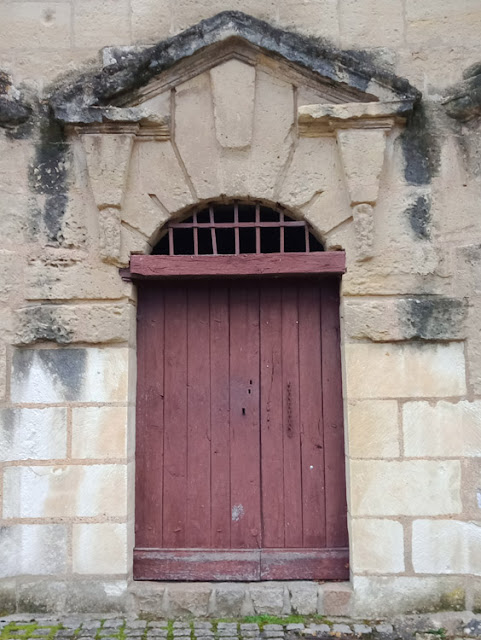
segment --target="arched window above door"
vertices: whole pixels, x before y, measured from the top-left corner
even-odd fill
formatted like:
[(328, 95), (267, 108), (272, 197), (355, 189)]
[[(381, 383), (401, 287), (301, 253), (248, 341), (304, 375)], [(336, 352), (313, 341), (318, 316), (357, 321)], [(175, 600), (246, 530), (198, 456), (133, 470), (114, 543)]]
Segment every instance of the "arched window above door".
[(323, 246), (312, 233), (307, 222), (293, 219), (280, 207), (268, 207), (258, 203), (235, 202), (228, 204), (211, 203), (197, 210), (191, 215), (181, 221), (172, 221), (167, 224), (164, 234), (152, 251), (152, 255), (221, 255), (307, 253), (324, 251)]

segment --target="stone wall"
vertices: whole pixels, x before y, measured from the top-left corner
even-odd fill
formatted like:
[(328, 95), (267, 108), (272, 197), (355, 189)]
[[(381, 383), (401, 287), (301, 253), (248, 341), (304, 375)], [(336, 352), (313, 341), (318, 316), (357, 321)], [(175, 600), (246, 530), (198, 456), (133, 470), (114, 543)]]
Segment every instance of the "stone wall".
[[(134, 507), (135, 287), (118, 276), (132, 253), (148, 253), (165, 221), (195, 203), (221, 197), (248, 197), (280, 203), (296, 216), (306, 218), (328, 249), (346, 249), (349, 269), (342, 283), (344, 393), (352, 581), (343, 587), (305, 585), (305, 596), (319, 612), (375, 616), (404, 611), (445, 608), (481, 608), (481, 474), (481, 302), (480, 149), (477, 68), (462, 72), (481, 59), (479, 2), (324, 0), (255, 2), (119, 0), (11, 1), (0, 4), (0, 273), (0, 564), (1, 608), (56, 610), (135, 608), (148, 611), (166, 606), (165, 585), (131, 585)], [(235, 44), (243, 60), (229, 58), (221, 45), (146, 80), (141, 91), (131, 83), (126, 100), (107, 98), (130, 73), (111, 65), (133, 56), (141, 73), (144, 47), (118, 48), (155, 43), (223, 10), (240, 9), (281, 28), (326, 39), (320, 46), (327, 61), (376, 71), (363, 90), (340, 76), (323, 85), (315, 76), (273, 54)], [(270, 585), (270, 592), (251, 584), (235, 602), (251, 601), (255, 613), (272, 606), (296, 612), (296, 585)], [(403, 75), (424, 95), (405, 113), (353, 108), (367, 93), (384, 105), (391, 104), (400, 84), (391, 74)], [(109, 111), (100, 123), (84, 122), (76, 107), (100, 86)], [(191, 587), (166, 586), (172, 602), (192, 600)], [(201, 602), (212, 602), (214, 586), (199, 586)], [(92, 79), (102, 66), (116, 70), (97, 83)], [(332, 103), (351, 103), (347, 110), (332, 108)], [(242, 116), (233, 118), (235, 104)]]

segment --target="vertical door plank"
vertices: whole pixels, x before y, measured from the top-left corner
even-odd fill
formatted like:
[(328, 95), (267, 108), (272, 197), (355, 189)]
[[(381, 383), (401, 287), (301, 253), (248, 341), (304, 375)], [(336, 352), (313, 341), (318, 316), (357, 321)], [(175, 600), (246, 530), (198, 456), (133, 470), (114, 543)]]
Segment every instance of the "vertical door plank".
[(319, 284), (302, 283), (299, 288), (299, 348), (301, 437), (302, 461), (303, 547), (318, 548), (325, 546), (325, 501), (322, 405), (320, 301)]
[(212, 466), (211, 497), (211, 511), (212, 547), (219, 549), (225, 549), (230, 547), (230, 526), (231, 520), (230, 497), (230, 428), (229, 357), (229, 292), (227, 286), (213, 284), (210, 295), (210, 369), (211, 391), (211, 461)]
[(230, 389), (231, 449), (230, 453), (231, 473), (231, 548), (257, 548), (261, 546), (260, 485), (259, 398), (259, 294), (257, 286), (253, 283), (231, 285), (230, 318)]
[(302, 496), (301, 452), (300, 418), (299, 395), (299, 323), (297, 285), (284, 285), (282, 292), (282, 383), (283, 391), (282, 406), (283, 410), (284, 470), (285, 533), (285, 546), (290, 548), (303, 547), (303, 519)]
[(282, 406), (283, 396), (282, 354), (281, 350), (282, 332), (281, 287), (275, 282), (261, 282), (260, 288), (260, 381), (261, 407), (260, 411), (261, 429), (261, 455), (263, 547), (284, 547), (284, 466)]
[(209, 547), (211, 543), (211, 507), (210, 503), (211, 485), (210, 450), (210, 336), (209, 291), (205, 286), (193, 284), (188, 287), (187, 320), (187, 421), (187, 513), (185, 546), (189, 548)]
[(322, 373), (325, 468), (326, 488), (326, 543), (328, 547), (345, 547), (348, 543), (344, 445), (340, 340), (339, 307), (339, 284), (336, 278), (324, 282), (322, 289), (321, 315), (322, 325)]
[[(136, 472), (136, 498), (135, 515), (136, 547), (162, 547), (162, 510), (163, 488), (162, 476), (163, 458), (163, 408), (164, 386), (163, 374), (164, 342), (164, 303), (162, 291), (156, 287), (145, 285), (139, 287), (138, 298), (138, 319), (137, 338), (138, 360), (137, 397)], [(149, 487), (149, 492), (145, 491), (145, 487)]]
[(185, 547), (186, 535), (187, 461), (187, 299), (185, 287), (165, 288), (165, 307), (166, 311), (165, 324), (165, 371), (164, 380), (165, 388), (164, 411), (164, 501), (163, 537), (164, 547)]

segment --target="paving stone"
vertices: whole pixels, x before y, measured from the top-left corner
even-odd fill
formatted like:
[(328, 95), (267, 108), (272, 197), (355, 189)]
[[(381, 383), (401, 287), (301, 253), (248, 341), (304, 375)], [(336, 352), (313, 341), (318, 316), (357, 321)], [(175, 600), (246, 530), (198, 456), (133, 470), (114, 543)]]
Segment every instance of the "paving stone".
[(197, 640), (212, 640), (212, 636), (200, 635), (197, 636)]
[(300, 623), (291, 623), (286, 626), (286, 630), (289, 631), (303, 630), (304, 628), (304, 624)]
[(153, 621), (149, 622), (149, 629), (156, 628), (167, 628), (168, 626), (168, 622), (163, 620), (159, 621)]
[(179, 621), (175, 621), (173, 624), (174, 631), (176, 629), (190, 629), (190, 623), (183, 622)]
[(240, 625), (241, 632), (248, 631), (254, 631), (258, 632), (259, 628), (258, 624), (254, 623), (244, 623)]
[(133, 619), (127, 619), (126, 622), (126, 627), (129, 629), (145, 629), (147, 625), (147, 621), (145, 620)]
[(393, 626), (390, 624), (383, 623), (375, 626), (375, 630), (380, 634), (392, 634), (393, 632)]
[(358, 635), (366, 634), (368, 633), (372, 633), (372, 627), (369, 626), (364, 624), (354, 624), (353, 627), (354, 633)]
[(202, 636), (208, 638), (213, 638), (214, 636), (214, 632), (209, 630), (210, 629), (196, 629), (194, 633), (195, 633), (196, 636)]
[(481, 636), (481, 620), (472, 619), (464, 628), (463, 630), (464, 634), (471, 636)]
[(167, 637), (168, 631), (167, 629), (151, 629), (147, 631), (147, 638), (163, 638)]
[(284, 632), (282, 631), (263, 631), (263, 637), (271, 639), (272, 638), (283, 638), (284, 636)]
[(353, 633), (352, 629), (348, 625), (344, 624), (334, 624), (332, 628), (333, 633), (338, 634), (336, 633), (344, 634), (348, 635)]
[(258, 630), (256, 631), (241, 631), (241, 635), (245, 638), (253, 638), (257, 637), (260, 633), (260, 631)]
[(264, 631), (283, 631), (283, 626), (278, 624), (268, 624), (264, 625)]
[(309, 625), (309, 629), (313, 632), (317, 634), (326, 634), (330, 633), (331, 629), (330, 628), (327, 624), (316, 624), (312, 623)]
[(145, 632), (145, 629), (132, 629), (126, 628), (125, 631), (125, 635), (129, 637), (133, 637), (138, 638), (143, 636)]
[(51, 634), (53, 629), (49, 628), (36, 628), (32, 634), (33, 637), (38, 637), (47, 636)]
[[(111, 619), (106, 619), (103, 624), (102, 629), (116, 628), (120, 627), (124, 625), (124, 619), (118, 618), (113, 618)], [(135, 628), (131, 626), (133, 621), (129, 621), (129, 624), (130, 628)]]

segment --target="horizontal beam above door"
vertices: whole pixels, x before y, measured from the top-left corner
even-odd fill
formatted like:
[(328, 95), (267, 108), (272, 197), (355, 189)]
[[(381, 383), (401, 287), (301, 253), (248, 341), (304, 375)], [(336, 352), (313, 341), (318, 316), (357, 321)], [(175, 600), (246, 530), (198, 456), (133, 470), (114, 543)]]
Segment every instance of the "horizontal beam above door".
[(304, 275), (312, 276), (334, 274), (342, 275), (346, 270), (345, 251), (331, 251), (302, 254), (262, 254), (178, 256), (156, 255), (131, 255), (130, 268), (120, 270), (123, 280), (206, 277), (281, 276)]

